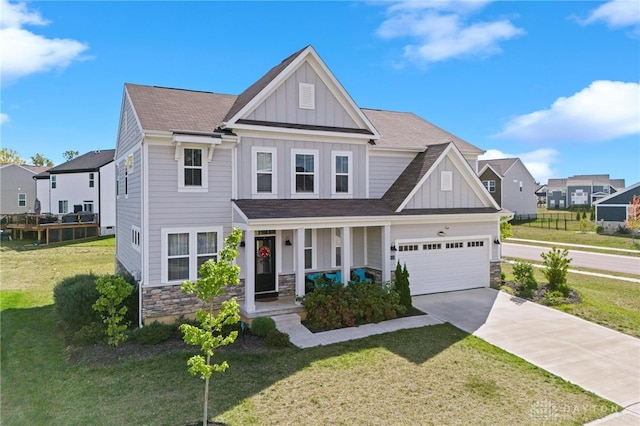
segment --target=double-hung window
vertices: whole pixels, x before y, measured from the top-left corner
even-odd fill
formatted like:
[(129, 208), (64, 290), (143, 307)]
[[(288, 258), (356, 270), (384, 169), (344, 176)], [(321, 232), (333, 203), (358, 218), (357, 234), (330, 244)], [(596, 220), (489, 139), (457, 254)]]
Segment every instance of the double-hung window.
[(342, 228), (334, 228), (332, 238), (333, 254), (334, 254), (332, 263), (332, 267), (342, 267)]
[(276, 148), (272, 147), (252, 147), (252, 191), (253, 195), (258, 197), (273, 196), (277, 195), (276, 178)]
[(68, 200), (59, 200), (58, 203), (58, 213), (61, 214), (65, 214), (69, 212), (68, 207)]
[(222, 243), (222, 229), (217, 227), (211, 228), (177, 228), (163, 229), (161, 245), (162, 261), (161, 270), (162, 282), (167, 283), (189, 280), (196, 281), (199, 276), (199, 270), (203, 263), (210, 259), (217, 260), (218, 256), (218, 248)]
[(27, 203), (26, 193), (19, 193), (18, 196), (18, 206), (21, 207), (26, 207)]
[(486, 180), (482, 182), (485, 187), (490, 193), (494, 193), (496, 189), (496, 184), (495, 180)]
[(353, 178), (352, 167), (352, 152), (340, 152), (334, 151), (332, 154), (332, 195), (337, 196), (348, 196), (352, 195), (352, 182)]
[(92, 188), (95, 186), (95, 174), (93, 173), (89, 173), (89, 187)]
[(51, 175), (50, 177), (51, 189), (55, 189), (57, 186), (57, 176), (55, 175)]
[(205, 149), (194, 147), (183, 147), (180, 153), (180, 157), (178, 161), (178, 187), (180, 191), (206, 191), (208, 184), (206, 152)]
[(292, 194), (300, 196), (318, 196), (318, 181), (317, 177), (318, 165), (318, 150), (292, 150), (292, 162), (293, 166), (292, 177)]

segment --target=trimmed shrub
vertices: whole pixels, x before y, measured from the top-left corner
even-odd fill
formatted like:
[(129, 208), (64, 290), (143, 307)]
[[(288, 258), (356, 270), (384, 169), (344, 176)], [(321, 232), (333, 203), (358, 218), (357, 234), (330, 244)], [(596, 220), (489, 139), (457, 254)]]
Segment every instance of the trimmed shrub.
[(517, 295), (526, 298), (531, 298), (534, 290), (538, 289), (538, 284), (535, 278), (532, 263), (517, 261), (513, 266), (514, 281), (517, 287)]
[(269, 331), (266, 336), (265, 340), (265, 344), (269, 347), (276, 348), (284, 348), (290, 346), (290, 336), (286, 333), (281, 332), (276, 329)]
[(75, 332), (72, 339), (72, 344), (80, 346), (87, 346), (92, 345), (97, 343), (101, 343), (105, 341), (105, 334), (106, 326), (101, 322), (94, 322), (90, 324), (85, 325)]
[(272, 318), (268, 317), (257, 317), (252, 321), (250, 331), (255, 335), (259, 337), (266, 337), (269, 332), (276, 330), (275, 322)]
[(404, 306), (406, 310), (410, 310), (412, 307), (412, 302), (411, 298), (410, 289), (409, 274), (406, 267), (406, 262), (403, 269), (398, 261), (396, 268), (394, 280), (395, 288), (399, 296), (399, 300), (400, 304)]
[(566, 302), (565, 301), (563, 293), (559, 291), (550, 291), (552, 292), (547, 292), (544, 297), (543, 303), (548, 306), (557, 306), (562, 304)]
[(92, 274), (81, 274), (63, 279), (60, 283), (55, 286), (53, 294), (54, 298), (55, 308), (62, 322), (65, 331), (71, 335), (78, 331), (85, 326), (89, 325), (96, 322), (101, 322), (101, 316), (92, 307), (100, 295), (96, 288), (96, 281), (99, 276)]
[(561, 291), (566, 296), (569, 292), (569, 287), (567, 286), (566, 279), (569, 265), (571, 261), (568, 257), (568, 249), (563, 249), (561, 250), (554, 247), (552, 250), (546, 253), (541, 253), (541, 257), (543, 258), (543, 264), (545, 267), (543, 273), (547, 279), (549, 288), (552, 291)]
[(145, 345), (155, 345), (174, 338), (176, 335), (177, 328), (175, 324), (166, 324), (155, 321), (141, 328), (134, 329), (131, 333), (131, 338)]

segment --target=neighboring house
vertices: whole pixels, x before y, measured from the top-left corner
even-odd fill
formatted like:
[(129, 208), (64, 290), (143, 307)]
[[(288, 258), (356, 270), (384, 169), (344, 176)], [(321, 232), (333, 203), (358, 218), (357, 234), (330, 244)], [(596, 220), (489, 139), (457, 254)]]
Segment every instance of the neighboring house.
[(41, 213), (63, 214), (81, 212), (89, 212), (96, 213), (100, 227), (100, 235), (115, 234), (115, 174), (114, 149), (92, 151), (61, 164), (35, 176), (36, 184), (36, 194), (41, 203)]
[(241, 285), (230, 288), (226, 296), (237, 295), (243, 316), (256, 317), (265, 304), (259, 300), (278, 297), (281, 303), (300, 310), (293, 296), (303, 296), (313, 275), (324, 274), (346, 284), (354, 275), (373, 277), (378, 283), (390, 280), (397, 261), (408, 265), (413, 295), (486, 286), (500, 281), (499, 220), (503, 213), (476, 176), (477, 158), (483, 151), (413, 114), (359, 108), (311, 46), (294, 53), (237, 96), (197, 91), (125, 84), (116, 149), (117, 190), (117, 222), (116, 269), (130, 272), (139, 283), (141, 320), (145, 322), (193, 312), (200, 305), (194, 297), (183, 294), (179, 287), (184, 280), (197, 280), (199, 266), (208, 259), (215, 259), (226, 235), (236, 226), (244, 231), (237, 261), (241, 268)]
[(515, 216), (534, 215), (537, 213), (537, 198), (535, 194), (536, 186), (535, 180), (526, 167), (519, 158), (505, 158), (503, 159), (481, 160), (478, 163), (479, 177), (485, 187), (498, 204), (503, 208), (514, 213)]
[(589, 209), (596, 201), (612, 194), (625, 187), (625, 183), (624, 179), (610, 179), (608, 174), (600, 175), (576, 175), (568, 178), (556, 179), (549, 179), (547, 185), (547, 209), (563, 209), (572, 206), (581, 206)]
[(536, 190), (535, 192), (537, 199), (537, 204), (539, 207), (546, 206), (547, 202), (546, 203), (547, 193), (547, 184), (541, 184), (543, 185), (538, 185)]
[(9, 214), (34, 212), (36, 193), (36, 187), (32, 177), (47, 170), (48, 167), (12, 164), (2, 164), (0, 167), (0, 214), (5, 215)]
[(600, 199), (594, 203), (595, 209), (595, 218), (598, 225), (608, 230), (616, 230), (624, 221), (628, 219), (630, 206), (634, 196), (640, 197), (640, 182), (637, 183), (608, 196)]

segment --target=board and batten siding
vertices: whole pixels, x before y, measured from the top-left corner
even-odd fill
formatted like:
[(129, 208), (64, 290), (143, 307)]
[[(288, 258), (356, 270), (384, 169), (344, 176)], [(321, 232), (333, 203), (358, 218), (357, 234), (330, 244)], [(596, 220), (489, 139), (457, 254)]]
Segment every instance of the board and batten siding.
[(415, 157), (415, 153), (404, 155), (391, 155), (371, 154), (369, 158), (369, 197), (374, 199), (381, 198)]
[(126, 194), (125, 193), (125, 163), (126, 157), (117, 161), (116, 171), (118, 174), (118, 195), (116, 199), (116, 255), (119, 262), (132, 274), (142, 271), (141, 251), (137, 250), (132, 244), (132, 227), (135, 226), (142, 231), (142, 206), (141, 202), (142, 192), (142, 182), (141, 149), (139, 148), (131, 152), (133, 156), (133, 166), (128, 172), (127, 180), (128, 182)]
[[(436, 208), (460, 208), (487, 207), (473, 190), (457, 168), (450, 159), (446, 156), (431, 173), (423, 184), (409, 201), (405, 207), (407, 209)], [(441, 191), (441, 171), (451, 171), (453, 179), (453, 187), (451, 191)]]
[(238, 199), (253, 199), (252, 188), (252, 181), (255, 177), (252, 170), (252, 147), (276, 147), (276, 178), (277, 198), (284, 199), (292, 198), (292, 190), (291, 186), (293, 170), (293, 164), (292, 149), (318, 150), (318, 168), (317, 172), (319, 188), (319, 198), (332, 198), (332, 151), (352, 152), (352, 175), (353, 183), (352, 198), (366, 198), (366, 147), (362, 144), (300, 141), (290, 140), (243, 137), (238, 147), (237, 173), (238, 181)]
[[(359, 128), (356, 124), (310, 65), (306, 63), (299, 68), (281, 85), (245, 118), (253, 120), (283, 123), (290, 123), (351, 128)], [(315, 88), (315, 109), (299, 109), (299, 83), (313, 84)]]
[(223, 226), (223, 238), (231, 231), (232, 161), (232, 150), (225, 147), (216, 147), (211, 162), (204, 163), (208, 168), (208, 192), (178, 192), (178, 163), (174, 158), (175, 146), (150, 145), (148, 149), (148, 180), (149, 202), (148, 208), (149, 268), (149, 285), (157, 285), (161, 283), (161, 264), (163, 257), (161, 250), (161, 233), (163, 228), (185, 228), (209, 226), (214, 227)]

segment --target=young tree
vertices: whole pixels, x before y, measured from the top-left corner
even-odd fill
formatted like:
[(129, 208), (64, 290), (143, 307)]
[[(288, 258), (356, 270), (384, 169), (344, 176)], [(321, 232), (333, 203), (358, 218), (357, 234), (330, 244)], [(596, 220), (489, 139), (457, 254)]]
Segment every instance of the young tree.
[(396, 266), (395, 275), (395, 288), (399, 295), (399, 300), (400, 304), (404, 306), (408, 312), (412, 307), (412, 302), (411, 298), (410, 289), (409, 274), (406, 267), (406, 262), (403, 268), (398, 261)]
[(512, 227), (512, 226), (509, 219), (502, 217), (500, 221), (500, 240), (502, 241), (512, 236), (513, 236)]
[(67, 162), (71, 160), (79, 155), (79, 152), (76, 150), (68, 150), (63, 153), (63, 156)]
[(51, 167), (54, 165), (52, 161), (38, 153), (37, 152), (34, 156), (30, 157), (31, 161), (34, 166), (46, 166)]
[(239, 306), (235, 298), (224, 301), (217, 314), (215, 314), (215, 299), (224, 294), (226, 285), (237, 285), (239, 281), (240, 266), (232, 264), (238, 254), (237, 248), (242, 236), (242, 231), (236, 227), (225, 239), (224, 247), (220, 252), (217, 261), (209, 260), (202, 265), (199, 272), (201, 277), (196, 282), (186, 281), (181, 286), (183, 292), (187, 294), (193, 294), (205, 303), (205, 307), (198, 310), (195, 317), (200, 325), (181, 324), (180, 329), (184, 336), (184, 340), (187, 344), (200, 346), (202, 353), (207, 356), (195, 355), (188, 360), (189, 371), (193, 376), (198, 375), (205, 381), (203, 425), (207, 425), (208, 417), (209, 379), (213, 372), (223, 372), (229, 367), (226, 360), (219, 364), (212, 364), (211, 359), (215, 348), (233, 343), (239, 334), (235, 330), (225, 336), (223, 332), (223, 326), (236, 324), (240, 320), (239, 311)]
[(546, 253), (541, 253), (541, 257), (543, 258), (543, 266), (544, 264), (543, 275), (548, 279), (548, 286), (551, 291), (561, 291), (566, 296), (568, 295), (569, 291), (566, 278), (571, 260), (568, 256), (568, 249), (560, 249), (553, 247), (552, 250)]
[(111, 275), (100, 278), (96, 280), (96, 288), (101, 295), (94, 304), (92, 309), (102, 313), (103, 322), (107, 325), (106, 333), (108, 338), (108, 343), (114, 346), (116, 346), (127, 338), (125, 332), (128, 327), (128, 323), (123, 322), (128, 309), (127, 307), (122, 305), (124, 300), (133, 292), (133, 286), (126, 281), (122, 276)]
[(634, 195), (632, 199), (629, 204), (628, 216), (624, 223), (631, 230), (632, 238), (635, 244), (635, 235), (640, 228), (640, 196)]
[(7, 148), (0, 148), (0, 163), (5, 164), (15, 164), (22, 165), (26, 163), (19, 155), (17, 151)]

